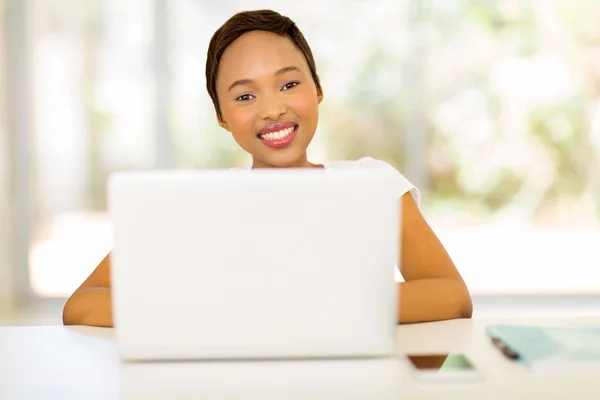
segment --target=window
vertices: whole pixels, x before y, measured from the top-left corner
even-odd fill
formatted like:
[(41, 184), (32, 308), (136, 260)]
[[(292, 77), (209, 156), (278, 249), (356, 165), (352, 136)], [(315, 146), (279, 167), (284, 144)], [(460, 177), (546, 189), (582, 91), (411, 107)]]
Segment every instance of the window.
[(593, 1), (420, 2), (413, 0), (381, 0), (362, 2), (348, 0), (295, 2), (235, 0), (216, 2), (206, 0), (102, 1), (33, 0), (31, 53), (32, 57), (33, 117), (34, 229), (31, 239), (29, 266), (32, 289), (41, 296), (70, 294), (111, 248), (110, 223), (105, 212), (105, 179), (114, 169), (154, 167), (159, 159), (175, 167), (230, 167), (250, 162), (227, 133), (219, 128), (205, 87), (204, 64), (209, 39), (217, 27), (239, 9), (272, 8), (295, 19), (313, 49), (325, 94), (317, 136), (309, 151), (315, 162), (369, 155), (390, 162), (422, 188), (424, 214), (443, 241), (474, 294), (587, 293), (600, 291), (600, 254), (595, 249), (600, 240), (600, 132), (600, 24), (600, 14)]
[(152, 50), (153, 30), (151, 1), (83, 1), (75, 3), (65, 0), (41, 1), (33, 1), (30, 15), (32, 19), (31, 78), (34, 90), (33, 159), (34, 186), (30, 189), (35, 199), (34, 224), (29, 255), (30, 281), (35, 293), (45, 296), (66, 296), (78, 286), (112, 247), (110, 223), (105, 211), (105, 181), (110, 172), (118, 169), (151, 167), (155, 156), (152, 115), (154, 90), (152, 65), (148, 61)]
[(424, 107), (428, 126), (428, 172), (431, 185), (426, 210), (475, 293), (587, 293), (600, 291), (599, 255), (595, 244), (600, 242), (600, 187), (596, 171), (600, 171), (600, 116), (599, 63), (597, 48), (600, 38), (599, 13), (591, 1), (569, 2), (508, 1), (504, 2), (465, 2), (429, 3), (423, 8), (420, 26), (425, 49), (424, 79), (427, 84)]

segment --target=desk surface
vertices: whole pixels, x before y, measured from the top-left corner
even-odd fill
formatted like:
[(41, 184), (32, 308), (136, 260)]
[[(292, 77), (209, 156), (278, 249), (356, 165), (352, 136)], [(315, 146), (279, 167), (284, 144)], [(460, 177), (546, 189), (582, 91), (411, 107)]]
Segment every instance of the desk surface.
[[(122, 363), (118, 356), (111, 329), (84, 327), (43, 326), (33, 327), (0, 327), (0, 399), (58, 398), (63, 399), (154, 399), (181, 398), (318, 399), (376, 399), (381, 400), (403, 398), (483, 399), (498, 398), (561, 398), (600, 399), (600, 371), (533, 372), (503, 357), (484, 335), (484, 326), (493, 323), (540, 324), (600, 324), (599, 318), (578, 319), (458, 320), (398, 326), (398, 358), (389, 360), (349, 360), (226, 362), (144, 363), (131, 364)], [(484, 374), (484, 380), (478, 383), (422, 384), (414, 380), (402, 355), (407, 352), (442, 352), (459, 351), (466, 353)]]

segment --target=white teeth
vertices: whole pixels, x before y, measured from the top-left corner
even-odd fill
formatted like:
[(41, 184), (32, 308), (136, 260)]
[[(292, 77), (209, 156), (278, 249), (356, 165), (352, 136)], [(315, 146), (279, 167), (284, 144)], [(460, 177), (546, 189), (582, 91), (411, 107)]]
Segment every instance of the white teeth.
[(284, 138), (291, 134), (294, 131), (295, 127), (291, 127), (276, 132), (272, 132), (265, 134), (259, 135), (260, 138), (264, 140), (279, 140)]

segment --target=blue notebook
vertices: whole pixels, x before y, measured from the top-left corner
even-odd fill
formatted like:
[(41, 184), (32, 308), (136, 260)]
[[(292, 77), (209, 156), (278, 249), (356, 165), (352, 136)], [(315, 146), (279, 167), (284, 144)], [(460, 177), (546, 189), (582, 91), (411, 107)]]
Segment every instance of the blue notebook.
[(486, 334), (491, 338), (497, 338), (515, 357), (516, 361), (535, 369), (574, 367), (600, 367), (600, 326), (588, 326), (582, 325), (566, 326), (491, 325), (486, 327)]

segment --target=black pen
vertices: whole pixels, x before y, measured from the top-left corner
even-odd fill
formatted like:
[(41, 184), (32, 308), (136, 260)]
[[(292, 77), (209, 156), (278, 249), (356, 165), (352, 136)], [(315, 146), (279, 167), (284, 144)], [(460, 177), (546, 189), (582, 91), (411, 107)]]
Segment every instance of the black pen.
[(491, 337), (492, 342), (505, 356), (511, 360), (516, 360), (520, 359), (520, 354), (513, 350), (503, 342), (503, 341), (496, 337)]

